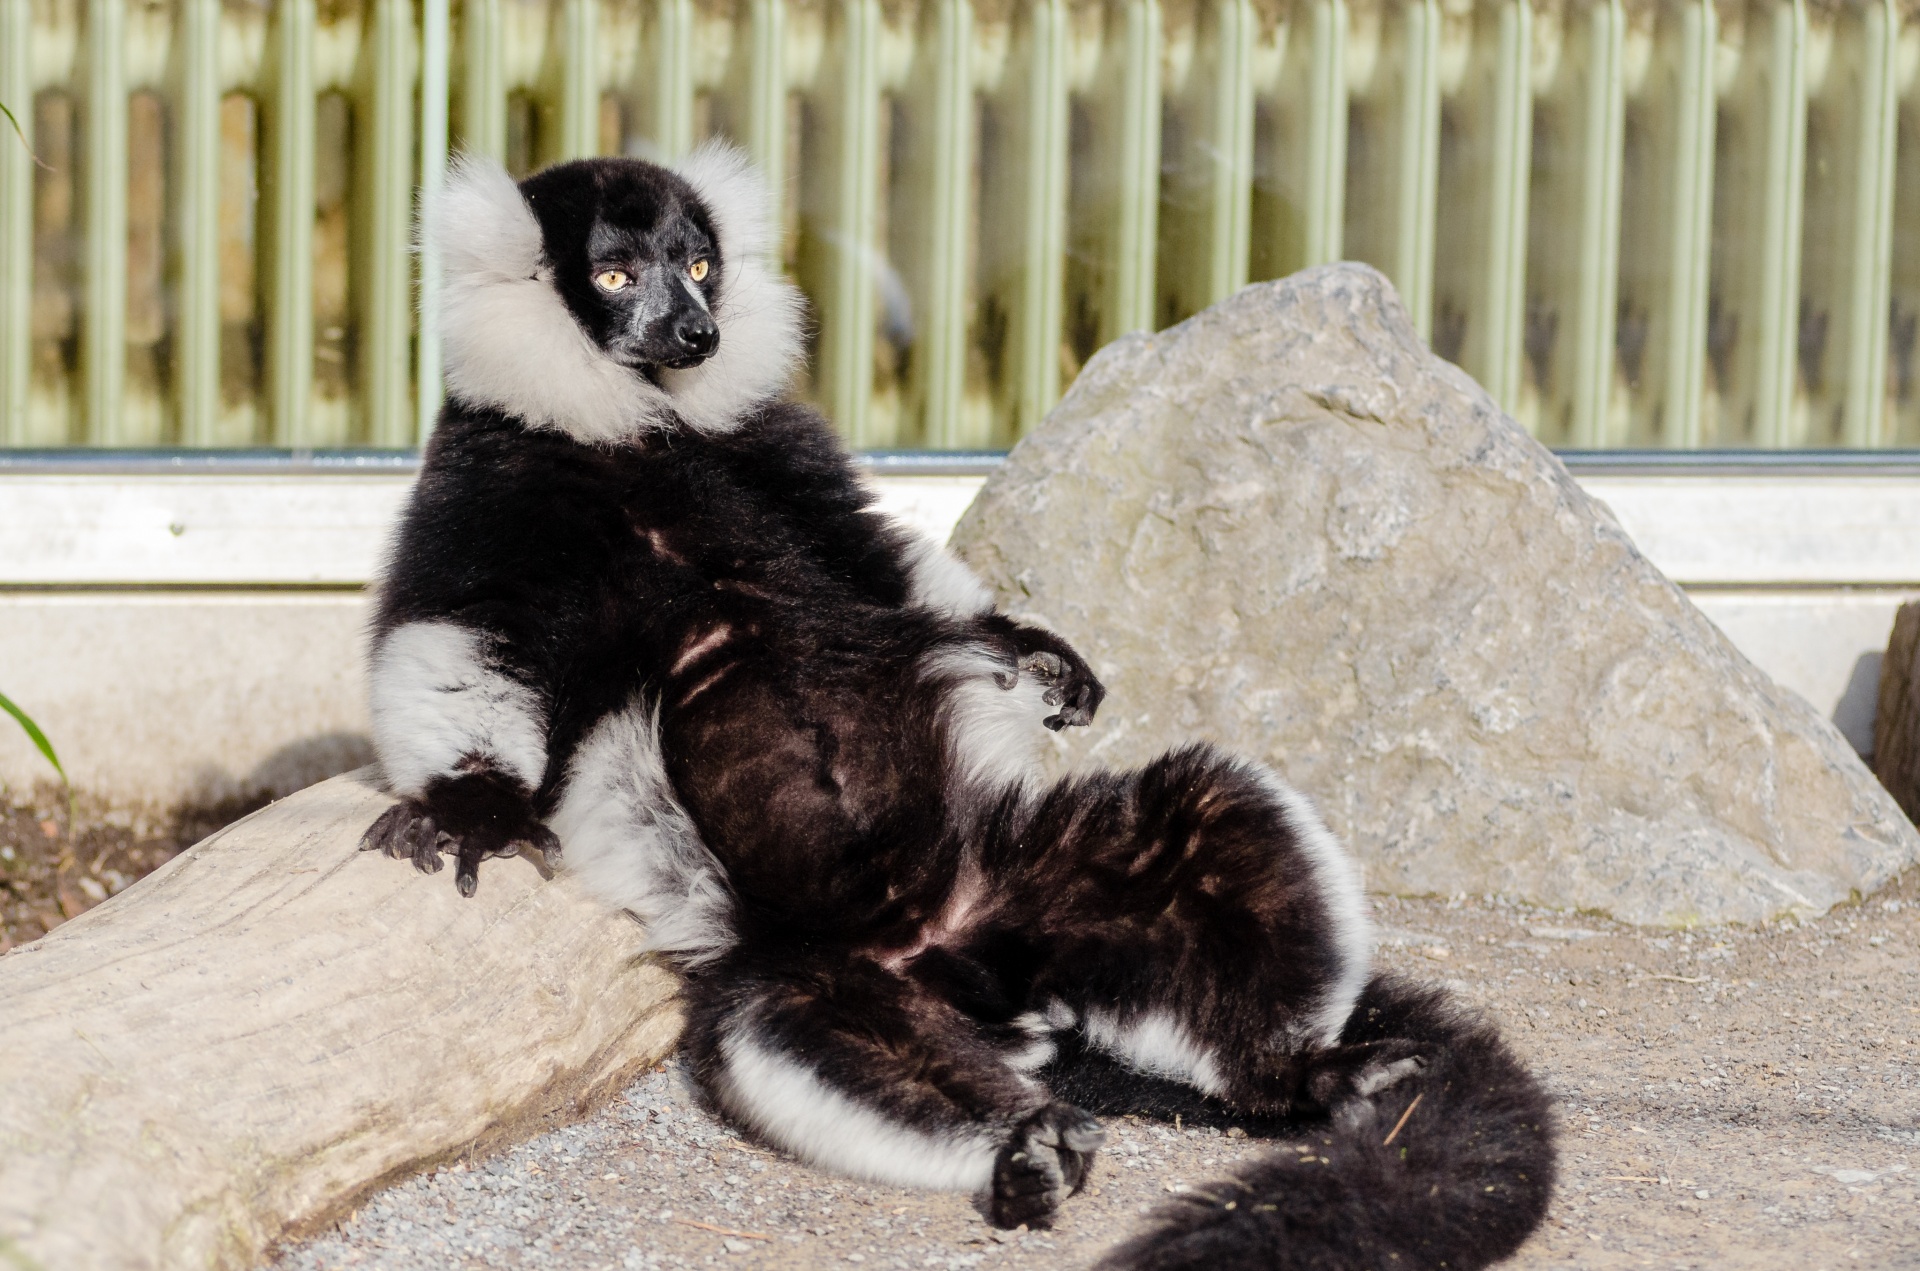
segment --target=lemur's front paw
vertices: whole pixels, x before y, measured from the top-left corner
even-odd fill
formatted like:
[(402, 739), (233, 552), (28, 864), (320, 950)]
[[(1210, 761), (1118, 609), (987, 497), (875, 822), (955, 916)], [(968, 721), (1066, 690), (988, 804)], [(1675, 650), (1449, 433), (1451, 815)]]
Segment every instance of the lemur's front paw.
[(1104, 687), (1076, 651), (1063, 640), (1033, 628), (1019, 628), (1018, 668), (1021, 675), (1034, 677), (1046, 686), (1042, 699), (1049, 705), (1059, 708), (1058, 713), (1043, 720), (1047, 728), (1057, 731), (1066, 727), (1089, 725), (1106, 693)]
[(1034, 1230), (1050, 1228), (1060, 1203), (1083, 1188), (1090, 1174), (1094, 1154), (1104, 1141), (1104, 1130), (1092, 1115), (1070, 1104), (1054, 1101), (1017, 1125), (1009, 1143), (1002, 1148), (995, 1162), (988, 1217), (996, 1227), (1011, 1228), (1024, 1224)]
[(479, 862), (490, 857), (513, 857), (523, 843), (539, 851), (549, 864), (560, 856), (558, 837), (539, 820), (525, 794), (492, 773), (431, 780), (420, 798), (405, 798), (386, 811), (363, 836), (360, 850), (381, 850), (394, 859), (410, 859), (421, 872), (434, 873), (443, 868), (442, 853), (457, 856), (456, 887), (464, 897), (475, 895)]

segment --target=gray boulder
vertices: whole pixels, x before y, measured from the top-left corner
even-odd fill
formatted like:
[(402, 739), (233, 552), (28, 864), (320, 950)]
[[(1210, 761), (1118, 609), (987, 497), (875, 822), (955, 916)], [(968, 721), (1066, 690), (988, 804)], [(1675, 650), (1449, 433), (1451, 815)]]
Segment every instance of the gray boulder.
[(1111, 691), (1095, 726), (1059, 742), (1058, 766), (1134, 764), (1186, 738), (1205, 738), (1269, 762), (1312, 798), (1362, 861), (1370, 888), (1396, 893), (1491, 893), (1643, 923), (1756, 922), (1790, 911), (1814, 913), (1879, 886), (1920, 856), (1920, 836), (1830, 723), (1751, 665), (1636, 548), (1611, 515), (1462, 372), (1423, 347), (1386, 279), (1367, 267), (1337, 264), (1250, 288), (1171, 330), (1121, 339), (1092, 360), (1065, 399), (989, 481), (956, 530), (953, 544), (1011, 608), (1061, 631), (1087, 655)]

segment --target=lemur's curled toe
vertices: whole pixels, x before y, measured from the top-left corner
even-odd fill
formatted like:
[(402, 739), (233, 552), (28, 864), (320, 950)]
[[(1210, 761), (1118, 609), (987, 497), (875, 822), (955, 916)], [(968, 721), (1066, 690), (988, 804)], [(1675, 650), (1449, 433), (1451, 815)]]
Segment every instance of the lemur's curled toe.
[(421, 873), (434, 873), (443, 868), (440, 852), (441, 834), (430, 813), (416, 800), (404, 799), (386, 811), (363, 836), (359, 850), (379, 850), (392, 859), (411, 861)]

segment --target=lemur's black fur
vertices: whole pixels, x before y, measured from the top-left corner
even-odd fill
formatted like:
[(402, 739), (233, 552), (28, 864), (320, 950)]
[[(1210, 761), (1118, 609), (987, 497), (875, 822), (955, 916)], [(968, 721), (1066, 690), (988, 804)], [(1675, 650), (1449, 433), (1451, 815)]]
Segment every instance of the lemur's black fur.
[(399, 531), (376, 618), (372, 682), (376, 743), (399, 802), (368, 831), (366, 843), (434, 871), (452, 853), (460, 891), (473, 894), (480, 860), (528, 844), (556, 853), (596, 892), (645, 919), (651, 945), (689, 974), (687, 1050), (698, 1079), (730, 1117), (811, 1162), (880, 1181), (982, 1190), (996, 1224), (1042, 1226), (1086, 1178), (1103, 1133), (1088, 1110), (1125, 1102), (1268, 1119), (1305, 1145), (1176, 1202), (1110, 1261), (1123, 1267), (1476, 1267), (1512, 1253), (1543, 1215), (1554, 1169), (1547, 1098), (1491, 1031), (1433, 994), (1373, 976), (1358, 876), (1307, 803), (1262, 766), (1190, 745), (1136, 770), (1043, 781), (1033, 752), (1045, 729), (1089, 723), (1104, 691), (1082, 658), (1056, 635), (1005, 618), (957, 560), (876, 510), (845, 453), (816, 413), (780, 398), (797, 347), (797, 297), (765, 264), (764, 201), (735, 153), (708, 148), (674, 172), (628, 159), (566, 163), (515, 186), (493, 165), (465, 163), (430, 214), (446, 269), (448, 400)]

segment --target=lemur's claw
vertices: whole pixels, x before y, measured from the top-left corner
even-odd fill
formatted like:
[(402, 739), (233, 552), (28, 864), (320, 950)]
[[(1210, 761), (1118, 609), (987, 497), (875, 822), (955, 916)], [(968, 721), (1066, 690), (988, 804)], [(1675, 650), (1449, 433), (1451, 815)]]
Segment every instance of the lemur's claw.
[(550, 868), (562, 858), (562, 846), (554, 832), (542, 824), (537, 828), (536, 832), (525, 839), (526, 844), (541, 854), (543, 862)]
[(438, 872), (442, 867), (437, 848), (437, 839), (445, 836), (438, 833), (433, 818), (413, 799), (403, 799), (385, 811), (368, 830), (361, 840), (360, 850), (378, 850), (393, 860), (410, 860), (422, 873)]
[(365, 832), (359, 844), (360, 851), (379, 850), (391, 856), (394, 842), (403, 839), (412, 819), (408, 805), (403, 801), (390, 806)]
[(1020, 657), (1018, 667), (1021, 675), (1031, 675), (1047, 685), (1042, 697), (1045, 704), (1061, 709), (1042, 721), (1047, 728), (1054, 731), (1090, 724), (1104, 691), (1087, 667), (1076, 659), (1072, 661), (1048, 649), (1033, 649)]

